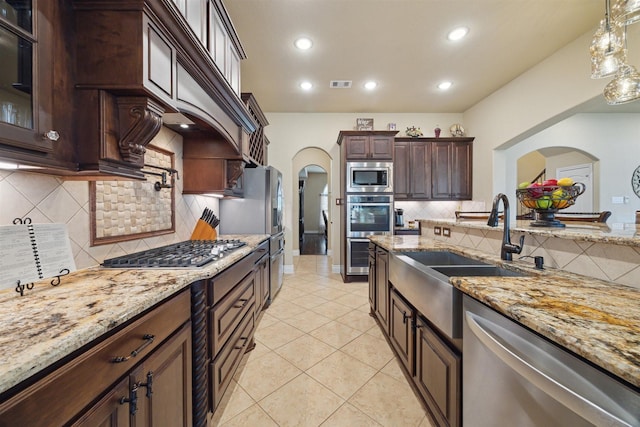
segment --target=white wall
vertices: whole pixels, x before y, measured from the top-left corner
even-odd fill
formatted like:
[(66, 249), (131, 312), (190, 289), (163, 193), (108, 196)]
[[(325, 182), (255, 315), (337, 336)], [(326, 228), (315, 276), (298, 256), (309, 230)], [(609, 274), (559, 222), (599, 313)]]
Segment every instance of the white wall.
[[(640, 133), (640, 114), (578, 114), (526, 139), (521, 143), (501, 152), (504, 156), (504, 164), (516, 164), (518, 158), (531, 151), (552, 146), (562, 146), (576, 148), (591, 154), (599, 160), (599, 173), (593, 174), (599, 177), (599, 187), (594, 206), (598, 206), (598, 210), (608, 210), (613, 213), (608, 222), (609, 226), (615, 223), (635, 223), (635, 210), (640, 210), (640, 199), (633, 193), (631, 185), (631, 176), (636, 167), (640, 166), (640, 145), (637, 138)], [(626, 204), (611, 204), (611, 196), (626, 196), (630, 201)], [(515, 172), (508, 171), (506, 175), (509, 182), (517, 182)], [(514, 189), (509, 189), (507, 194), (512, 194)]]
[[(490, 201), (497, 192), (512, 194), (517, 185), (514, 157), (504, 151), (513, 146), (522, 147), (516, 151), (526, 154), (534, 149), (529, 138), (574, 115), (585, 104), (602, 97), (602, 92), (609, 79), (590, 79), (590, 67), (589, 48), (593, 32), (589, 31), (471, 108), (464, 113), (464, 123), (469, 134), (476, 137), (474, 144), (474, 199)], [(581, 128), (570, 124), (565, 127), (566, 132), (554, 140), (547, 138), (543, 146), (576, 146), (601, 159), (601, 164), (609, 163), (607, 169), (618, 169), (615, 187), (620, 188), (620, 183), (629, 181), (630, 177), (627, 166), (617, 167), (618, 161), (626, 162), (625, 156), (637, 156), (638, 151), (625, 152), (616, 150), (621, 140), (633, 138), (637, 133), (630, 124), (619, 130), (597, 131), (598, 142), (591, 138), (593, 128), (611, 121), (618, 121), (613, 114), (597, 120), (598, 125)], [(628, 62), (636, 64), (640, 62), (640, 49), (630, 49)], [(629, 40), (640, 40), (640, 27), (629, 26)], [(608, 206), (604, 201), (609, 197), (605, 189), (606, 185), (602, 182), (603, 190), (600, 195), (600, 209), (605, 210)], [(584, 148), (584, 144), (596, 146), (598, 151), (611, 150), (602, 157), (592, 150)], [(626, 208), (614, 221), (627, 220), (630, 209)], [(593, 118), (588, 115), (581, 121), (586, 124)], [(607, 171), (601, 170), (601, 176), (606, 177)], [(611, 113), (620, 111), (611, 106)], [(487, 185), (477, 185), (481, 182)]]
[[(303, 162), (294, 169), (293, 160), (297, 153), (308, 147), (313, 147), (326, 152), (332, 160), (330, 168), (326, 168), (320, 162), (315, 162), (327, 170), (330, 194), (329, 201), (330, 218), (333, 223), (330, 229), (328, 248), (331, 252), (334, 266), (339, 266), (340, 253), (339, 224), (339, 206), (335, 206), (335, 199), (339, 193), (339, 179), (340, 151), (337, 142), (338, 133), (342, 130), (353, 130), (358, 117), (374, 118), (374, 129), (379, 130), (386, 129), (389, 122), (396, 123), (399, 136), (404, 136), (404, 130), (410, 126), (420, 127), (426, 136), (433, 136), (433, 130), (438, 124), (443, 130), (441, 136), (449, 136), (448, 129), (453, 123), (462, 123), (462, 114), (416, 114), (322, 113), (267, 113), (265, 113), (270, 124), (264, 130), (270, 141), (268, 156), (270, 164), (283, 173), (285, 204), (285, 239), (289, 242), (294, 241), (293, 227), (297, 231), (297, 197), (297, 175), (301, 167), (315, 163), (311, 161)], [(286, 245), (285, 250), (285, 265), (293, 265), (292, 254), (293, 245)]]
[(324, 225), (321, 213), (321, 195), (327, 185), (327, 173), (316, 173), (314, 172), (309, 174), (305, 184), (304, 197), (304, 209), (305, 233), (322, 233), (324, 230)]

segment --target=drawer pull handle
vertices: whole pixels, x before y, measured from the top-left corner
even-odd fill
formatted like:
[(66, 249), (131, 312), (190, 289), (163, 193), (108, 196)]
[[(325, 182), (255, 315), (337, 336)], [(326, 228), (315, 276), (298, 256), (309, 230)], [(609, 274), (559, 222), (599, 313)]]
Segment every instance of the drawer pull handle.
[(156, 336), (149, 334), (145, 334), (143, 337), (144, 342), (140, 346), (134, 350), (127, 356), (118, 356), (111, 359), (112, 363), (120, 363), (125, 362), (135, 357), (143, 350), (153, 342)]
[(242, 304), (240, 305), (234, 305), (234, 308), (244, 308), (248, 302), (250, 300), (246, 298), (242, 298), (237, 301), (242, 302)]
[(128, 398), (123, 396), (118, 403), (122, 404), (129, 403), (130, 414), (135, 415), (137, 411), (137, 395), (138, 385), (134, 384), (130, 390), (129, 396)]
[(239, 341), (243, 341), (243, 344), (240, 346), (235, 346), (234, 348), (238, 350), (240, 350), (244, 349), (247, 343), (248, 337), (241, 337), (240, 336)]

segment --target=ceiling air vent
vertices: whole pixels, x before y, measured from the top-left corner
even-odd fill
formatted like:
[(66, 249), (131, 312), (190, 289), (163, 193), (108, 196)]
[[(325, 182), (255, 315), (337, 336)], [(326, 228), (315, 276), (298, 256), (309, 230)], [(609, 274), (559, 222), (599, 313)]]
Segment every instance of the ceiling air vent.
[(331, 81), (330, 82), (330, 88), (342, 89), (345, 88), (351, 88), (352, 84), (352, 81), (346, 80), (333, 80)]

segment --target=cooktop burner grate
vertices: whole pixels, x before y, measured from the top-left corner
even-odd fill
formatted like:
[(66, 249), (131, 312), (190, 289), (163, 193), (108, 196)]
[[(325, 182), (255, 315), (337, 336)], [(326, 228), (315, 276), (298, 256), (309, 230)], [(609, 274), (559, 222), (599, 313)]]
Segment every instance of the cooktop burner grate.
[(223, 239), (217, 240), (190, 240), (148, 250), (113, 258), (107, 259), (100, 265), (109, 268), (172, 268), (201, 267), (208, 263), (219, 259), (239, 248), (247, 244), (239, 240)]

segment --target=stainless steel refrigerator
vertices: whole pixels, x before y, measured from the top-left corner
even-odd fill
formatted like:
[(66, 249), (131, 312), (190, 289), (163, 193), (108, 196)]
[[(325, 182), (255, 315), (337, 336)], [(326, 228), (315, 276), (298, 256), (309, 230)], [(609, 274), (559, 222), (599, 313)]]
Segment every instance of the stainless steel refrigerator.
[(243, 175), (243, 183), (244, 197), (240, 199), (224, 199), (220, 201), (220, 221), (219, 230), (221, 234), (270, 234), (270, 281), (269, 304), (275, 297), (283, 284), (284, 253), (283, 206), (282, 174), (276, 168), (259, 166), (254, 168), (245, 168)]

